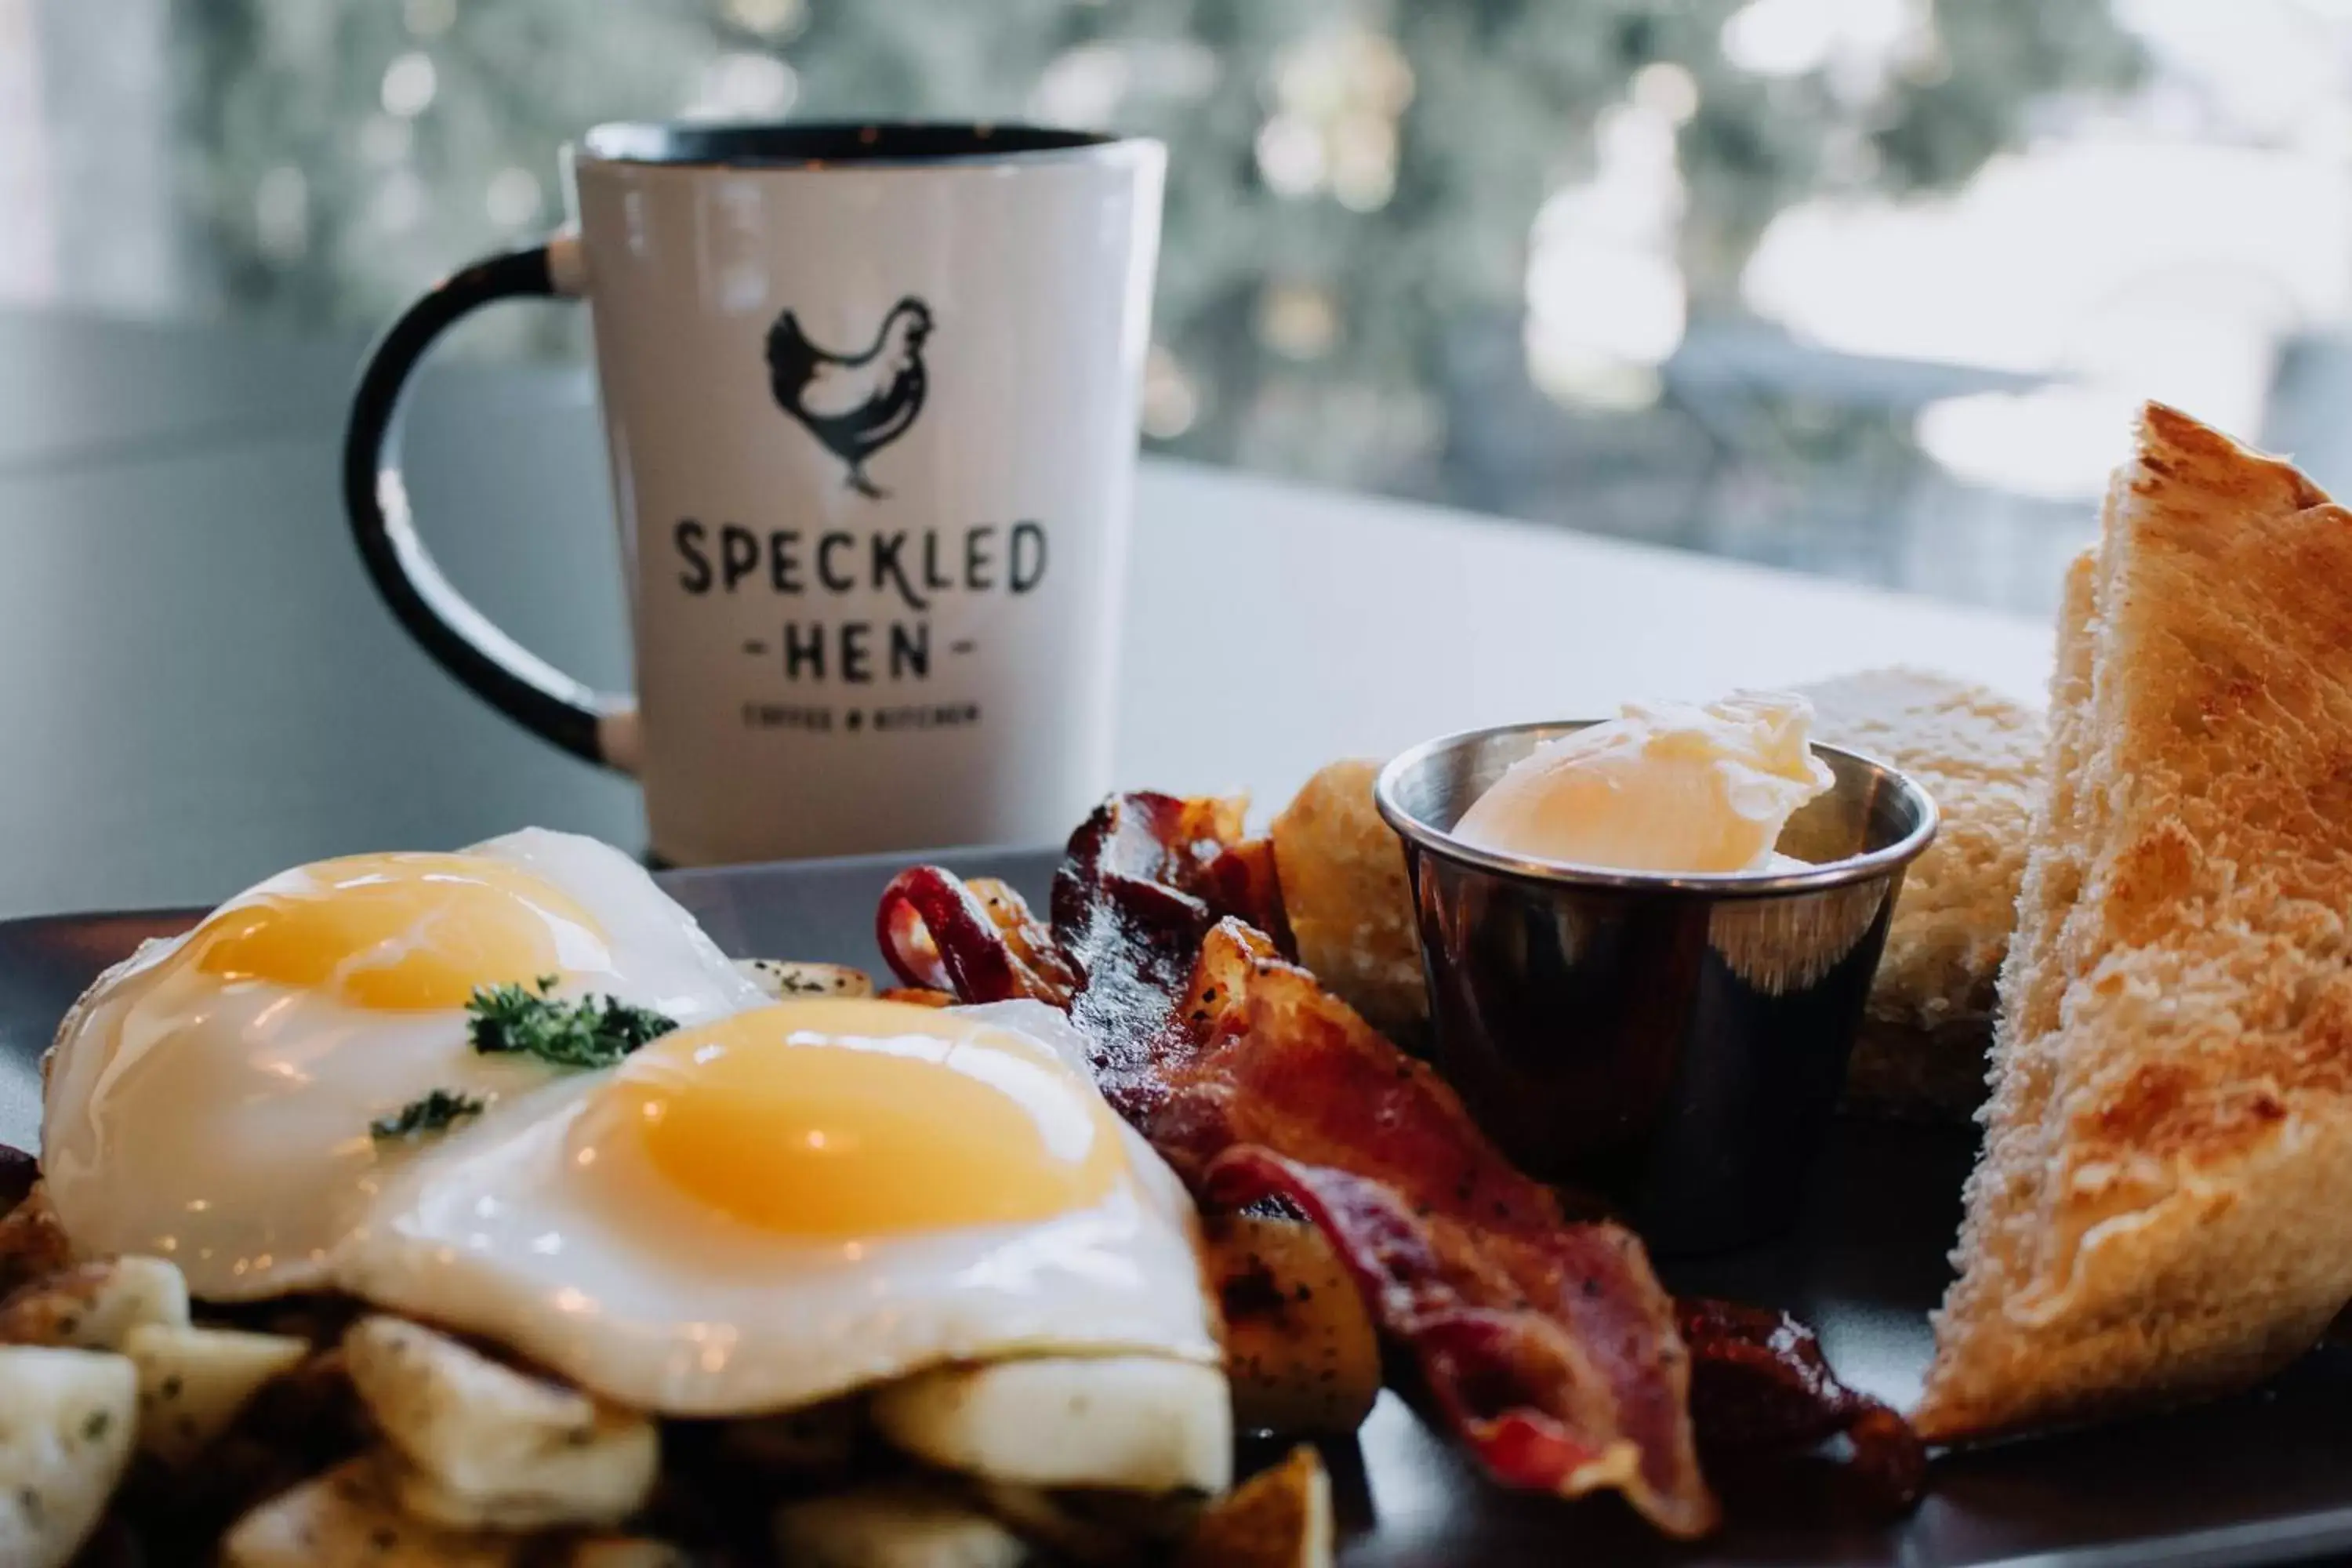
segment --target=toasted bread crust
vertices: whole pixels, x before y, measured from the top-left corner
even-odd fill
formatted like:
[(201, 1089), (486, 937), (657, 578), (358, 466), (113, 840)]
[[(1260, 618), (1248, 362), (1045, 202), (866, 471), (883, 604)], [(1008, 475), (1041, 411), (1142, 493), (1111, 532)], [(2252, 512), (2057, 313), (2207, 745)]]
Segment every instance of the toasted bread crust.
[(2352, 620), (2352, 519), (2285, 463), (2248, 451), (2173, 410), (2147, 407), (2137, 457), (2110, 489), (2101, 549), (2072, 573), (2052, 707), (2051, 786), (2036, 823), (2007, 968), (1984, 1154), (1969, 1187), (1955, 1284), (1937, 1321), (1937, 1351), (1916, 1420), (1924, 1436), (1949, 1441), (2226, 1390), (2260, 1377), (2307, 1346), (2352, 1294), (2352, 670), (2341, 650)]
[(1427, 1008), (1410, 885), (1402, 846), (1373, 804), (1380, 763), (1350, 758), (1320, 769), (1269, 826), (1286, 913), (1303, 964), (1389, 1037), (1410, 1044), (1419, 1039), (1426, 1028)]

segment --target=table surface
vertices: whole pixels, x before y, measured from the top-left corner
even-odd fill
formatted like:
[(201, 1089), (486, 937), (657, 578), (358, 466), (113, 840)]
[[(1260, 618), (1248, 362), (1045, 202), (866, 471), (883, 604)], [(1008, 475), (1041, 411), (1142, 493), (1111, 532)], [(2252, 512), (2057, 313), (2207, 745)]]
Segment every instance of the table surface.
[[(289, 863), (368, 848), (451, 847), (532, 821), (640, 845), (643, 823), (633, 785), (541, 746), (464, 694), (405, 639), (373, 595), (349, 542), (336, 483), (341, 415), (360, 349), (235, 329), (0, 313), (0, 915), (212, 901)], [(1162, 461), (1146, 461), (1139, 482), (1124, 654), (1118, 769), (1121, 783), (1185, 791), (1245, 789), (1274, 804), (1331, 757), (1391, 752), (1433, 733), (1488, 722), (1595, 713), (1635, 695), (1707, 695), (1895, 662), (1935, 667), (2038, 700), (2052, 654), (2050, 628), (1994, 615), (1701, 557)], [(408, 420), (408, 473), (424, 534), (459, 586), (526, 644), (600, 687), (626, 684), (628, 646), (593, 388), (582, 370), (458, 363), (428, 373)]]

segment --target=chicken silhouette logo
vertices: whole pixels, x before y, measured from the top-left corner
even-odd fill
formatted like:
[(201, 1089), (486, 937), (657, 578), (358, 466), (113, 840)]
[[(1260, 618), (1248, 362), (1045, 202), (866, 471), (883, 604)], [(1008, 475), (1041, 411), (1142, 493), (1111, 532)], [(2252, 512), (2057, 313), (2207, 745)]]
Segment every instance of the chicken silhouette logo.
[(921, 300), (908, 295), (890, 309), (869, 348), (856, 355), (827, 352), (812, 342), (790, 309), (781, 313), (767, 335), (766, 356), (776, 403), (847, 466), (845, 486), (877, 500), (887, 494), (867, 477), (864, 465), (870, 457), (902, 436), (918, 418), (928, 390), (922, 350), (934, 324), (930, 310)]

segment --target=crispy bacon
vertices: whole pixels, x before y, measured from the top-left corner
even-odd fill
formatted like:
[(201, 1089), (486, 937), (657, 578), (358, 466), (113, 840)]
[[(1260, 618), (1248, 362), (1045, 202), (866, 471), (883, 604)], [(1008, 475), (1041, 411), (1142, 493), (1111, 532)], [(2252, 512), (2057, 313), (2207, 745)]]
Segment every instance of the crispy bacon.
[[(967, 890), (945, 871), (918, 868), (893, 882), (877, 918), (886, 956), (909, 985), (943, 985), (969, 1002), (1031, 995), (1066, 1007), (1089, 1042), (1101, 1089), (1207, 1203), (1234, 1205), (1277, 1195), (1300, 1207), (1329, 1237), (1390, 1337), (1411, 1351), (1435, 1407), (1498, 1481), (1570, 1497), (1614, 1489), (1667, 1533), (1695, 1537), (1715, 1523), (1717, 1506), (1700, 1474), (1691, 1418), (1692, 1367), (1675, 1314), (1637, 1237), (1614, 1224), (1567, 1220), (1554, 1193), (1513, 1168), (1480, 1133), (1448, 1085), (1376, 1032), (1286, 958), (1279, 895), (1265, 847), (1244, 840), (1237, 803), (1131, 794), (1106, 801), (1072, 837), (1044, 926), (1009, 889)], [(1706, 1320), (1757, 1386), (1763, 1361), (1726, 1315)], [(1777, 1419), (1791, 1433), (1803, 1425), (1803, 1376), (1771, 1384)], [(1856, 1425), (1860, 1415), (1815, 1416), (1808, 1442)]]
[[(1250, 916), (1278, 922), (1266, 879), (1250, 875), (1237, 805), (1140, 794), (1112, 798), (1077, 829), (1053, 888), (1051, 942), (1083, 981), (1066, 998), (1106, 1097), (1209, 1202), (1235, 1204), (1277, 1194), (1297, 1204), (1331, 1239), (1388, 1334), (1412, 1351), (1437, 1407), (1498, 1481), (1571, 1497), (1615, 1489), (1669, 1534), (1696, 1536), (1714, 1525), (1717, 1507), (1701, 1477), (1686, 1409), (1688, 1367), (1667, 1299), (1635, 1237), (1612, 1224), (1566, 1224), (1552, 1194), (1512, 1168), (1477, 1131), (1452, 1091), (1287, 961)], [(977, 898), (954, 899), (951, 876), (919, 868), (894, 881), (877, 917), (886, 955), (908, 984), (940, 984), (974, 1002), (1032, 994), (1019, 952), (1039, 947), (1034, 920), (992, 918)]]
[(1685, 1299), (1676, 1303), (1678, 1326), (1696, 1364), (1690, 1397), (1695, 1424), (1707, 1447), (1787, 1449), (1805, 1447), (1843, 1434), (1852, 1447), (1853, 1470), (1887, 1508), (1905, 1508), (1916, 1500), (1924, 1483), (1927, 1459), (1923, 1442), (1896, 1411), (1839, 1383), (1811, 1329), (1785, 1311), (1712, 1300)]
[(1211, 1202), (1233, 1206), (1276, 1194), (1295, 1202), (1332, 1240), (1389, 1335), (1414, 1350), (1424, 1385), (1472, 1451), (1505, 1483), (1572, 1496), (1613, 1488), (1671, 1533), (1699, 1534), (1714, 1522), (1686, 1415), (1687, 1368), (1666, 1298), (1636, 1237), (1612, 1224), (1568, 1224), (1554, 1194), (1511, 1166), (1477, 1131), (1452, 1090), (1429, 1068), (1406, 1057), (1240, 921), (1228, 918), (1211, 928), (1179, 1008), (1190, 1049), (1162, 1054), (1155, 1068), (1164, 1095), (1141, 1125), (1155, 1146)]
[(1500, 1238), (1444, 1215), (1417, 1213), (1388, 1184), (1332, 1168), (1287, 1160), (1259, 1144), (1234, 1144), (1208, 1163), (1201, 1189), (1212, 1202), (1237, 1205), (1277, 1195), (1295, 1205), (1332, 1240), (1385, 1331), (1415, 1352), (1423, 1384), (1447, 1422), (1498, 1482), (1571, 1497), (1614, 1489), (1666, 1532), (1687, 1538), (1712, 1528), (1717, 1508), (1700, 1475), (1685, 1405), (1688, 1370), (1672, 1328), (1671, 1308), (1632, 1234), (1609, 1224), (1558, 1225), (1549, 1237)]
[(885, 889), (877, 912), (877, 942), (893, 969), (908, 988), (954, 994), (961, 1001), (978, 1003), (1029, 997), (1066, 1008), (1083, 979), (1014, 890), (998, 882), (979, 879), (968, 884), (938, 867), (918, 866), (900, 872)]

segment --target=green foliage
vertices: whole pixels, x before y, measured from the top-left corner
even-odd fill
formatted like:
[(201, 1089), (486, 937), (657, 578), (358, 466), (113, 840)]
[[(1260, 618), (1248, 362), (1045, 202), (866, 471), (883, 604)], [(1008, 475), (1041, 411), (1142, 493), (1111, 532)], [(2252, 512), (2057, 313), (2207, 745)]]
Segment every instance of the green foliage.
[[(1736, 311), (1738, 273), (1767, 222), (1792, 201), (1823, 191), (1948, 188), (2021, 136), (2058, 95), (2096, 93), (2130, 81), (2139, 62), (2102, 0), (1944, 0), (1932, 9), (1935, 49), (1861, 87), (1835, 69), (1768, 79), (1728, 63), (1719, 40), (1739, 0), (635, 0), (625, 6), (544, 0), (215, 0), (184, 8), (192, 188), (231, 297), (304, 321), (375, 324), (429, 279), (482, 250), (524, 238), (557, 219), (559, 145), (592, 121), (672, 114), (696, 100), (715, 56), (739, 51), (783, 58), (798, 85), (793, 117), (1019, 117), (1045, 111), (1078, 59), (1116, 89), (1096, 95), (1111, 123), (1167, 140), (1172, 155), (1155, 333), (1195, 387), (1198, 411), (1177, 450), (1369, 483), (1394, 483), (1445, 442), (1446, 405), (1467, 328), (1517, 319), (1530, 220), (1549, 191), (1591, 172), (1596, 124), (1643, 66), (1667, 61), (1687, 71), (1698, 98), (1676, 149), (1688, 199), (1679, 245), (1695, 314)], [(1339, 37), (1387, 39), (1410, 73), (1402, 103), (1346, 106), (1319, 122), (1393, 133), (1392, 187), (1377, 201), (1274, 189), (1255, 149), (1300, 62)], [(436, 88), (413, 121), (382, 107), (386, 67), (412, 50), (431, 58)], [(1269, 332), (1269, 307), (1284, 289), (1304, 289), (1307, 332)], [(1358, 55), (1359, 72), (1329, 90), (1378, 87), (1380, 54)], [(536, 211), (517, 217), (516, 182), (530, 176), (545, 195)], [(507, 222), (493, 217), (492, 184), (505, 177)]]
[(524, 1054), (553, 1066), (576, 1068), (612, 1067), (646, 1044), (677, 1028), (675, 1021), (658, 1013), (625, 1004), (609, 995), (564, 1000), (552, 997), (556, 976), (539, 976), (533, 988), (513, 984), (478, 988), (467, 1005), (469, 1037), (476, 1051), (485, 1054)]
[(437, 1087), (394, 1113), (371, 1121), (371, 1135), (379, 1142), (405, 1141), (446, 1130), (457, 1122), (480, 1114), (486, 1107), (485, 1100)]

